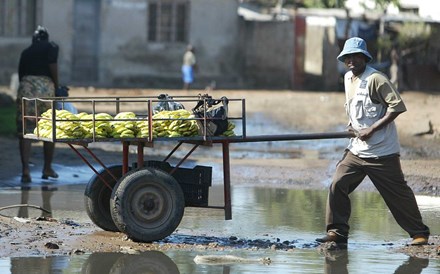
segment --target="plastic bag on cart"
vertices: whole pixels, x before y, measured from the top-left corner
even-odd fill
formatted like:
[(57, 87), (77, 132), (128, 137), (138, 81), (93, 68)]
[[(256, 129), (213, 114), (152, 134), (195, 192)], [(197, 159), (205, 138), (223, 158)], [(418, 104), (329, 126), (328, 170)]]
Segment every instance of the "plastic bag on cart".
[[(212, 136), (216, 136), (220, 135), (225, 132), (228, 128), (228, 99), (222, 96), (220, 100), (215, 100), (211, 97), (206, 94), (201, 96), (197, 104), (193, 109), (193, 112), (196, 118), (204, 118), (206, 113), (206, 119), (201, 119), (197, 120), (200, 135)], [(206, 121), (206, 127), (204, 126)]]
[[(75, 106), (70, 102), (66, 102), (61, 100), (56, 102), (56, 106), (55, 106), (57, 110), (61, 110), (63, 109), (68, 111), (74, 114), (77, 114), (78, 112)], [(69, 92), (69, 88), (66, 86), (61, 86), (56, 89), (55, 94), (56, 97), (68, 97), (69, 95), (68, 90)]]
[(184, 107), (181, 103), (174, 101), (172, 97), (167, 94), (162, 94), (158, 96), (159, 101), (153, 109), (153, 114), (166, 110), (167, 111), (171, 111), (175, 110), (184, 109)]

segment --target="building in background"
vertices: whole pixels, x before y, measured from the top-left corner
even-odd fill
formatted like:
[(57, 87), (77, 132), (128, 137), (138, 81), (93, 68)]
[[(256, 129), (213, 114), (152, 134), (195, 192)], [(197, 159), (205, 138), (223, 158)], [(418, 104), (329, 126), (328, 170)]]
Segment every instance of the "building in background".
[(238, 52), (239, 18), (237, 14), (238, 4), (237, 0), (171, 0), (167, 1), (157, 0), (33, 0), (0, 0), (0, 49), (1, 53), (0, 83), (7, 84), (12, 73), (16, 72), (20, 52), (29, 42), (33, 31), (38, 24), (44, 25), (49, 31), (52, 39), (60, 45), (60, 58), (59, 62), (61, 82), (68, 85), (90, 85), (108, 87), (141, 87), (148, 88), (181, 86), (180, 73), (181, 57), (189, 43), (197, 47), (199, 68), (195, 85), (202, 87), (211, 82), (226, 83), (238, 82)]
[[(200, 90), (215, 83), (216, 88), (316, 90), (337, 90), (341, 88), (340, 75), (344, 73), (344, 67), (334, 59), (346, 38), (356, 35), (365, 39), (375, 58), (373, 65), (386, 72), (389, 66), (388, 53), (379, 48), (378, 40), (390, 31), (399, 32), (403, 24), (411, 18), (427, 23), (433, 31), (422, 51), (415, 51), (406, 56), (407, 89), (435, 90), (440, 88), (440, 69), (439, 26), (436, 15), (424, 7), (434, 0), (402, 0), (406, 13), (413, 12), (409, 17), (389, 7), (391, 15), (352, 10), (348, 13), (342, 9), (336, 10), (290, 9), (278, 7), (272, 10), (263, 10), (237, 0), (9, 0), (0, 0), (0, 85), (8, 85), (12, 76), (17, 70), (19, 54), (29, 43), (33, 31), (39, 23), (49, 30), (51, 37), (60, 47), (59, 67), (61, 83), (67, 85), (125, 88), (181, 88), (181, 59), (187, 45), (192, 44), (197, 50), (198, 69), (193, 87)], [(359, 8), (359, 0), (348, 0), (346, 4)], [(424, 14), (429, 17), (421, 18), (416, 13)], [(374, 1), (362, 0), (370, 5)], [(422, 71), (423, 76), (413, 72)]]

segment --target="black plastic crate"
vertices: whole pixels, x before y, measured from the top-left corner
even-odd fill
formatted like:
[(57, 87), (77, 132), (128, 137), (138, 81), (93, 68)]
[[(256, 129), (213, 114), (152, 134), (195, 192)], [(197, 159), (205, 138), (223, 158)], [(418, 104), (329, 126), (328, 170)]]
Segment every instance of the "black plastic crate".
[[(198, 165), (193, 168), (183, 168), (181, 167), (177, 168), (173, 174), (171, 174), (177, 181), (180, 185), (183, 191), (185, 199), (185, 206), (208, 206), (209, 188), (212, 184), (212, 167), (204, 166), (200, 166)], [(159, 161), (146, 161), (144, 164), (145, 167), (153, 167), (164, 171), (169, 173), (175, 168), (167, 162)]]

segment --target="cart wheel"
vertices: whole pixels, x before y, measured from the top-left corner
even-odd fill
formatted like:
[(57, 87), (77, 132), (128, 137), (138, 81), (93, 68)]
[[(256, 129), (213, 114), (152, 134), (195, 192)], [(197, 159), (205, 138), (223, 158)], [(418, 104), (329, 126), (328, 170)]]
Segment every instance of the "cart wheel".
[[(112, 176), (107, 173), (105, 169), (102, 169), (99, 173), (112, 188), (110, 190), (106, 185), (100, 178), (98, 175), (94, 174), (92, 178), (88, 182), (85, 192), (85, 206), (87, 213), (89, 217), (96, 225), (104, 230), (109, 231), (119, 231), (117, 227), (114, 223), (110, 211), (110, 200), (113, 189), (117, 182), (113, 178)], [(122, 166), (120, 165), (109, 166), (108, 168), (111, 173), (119, 180), (122, 176)]]
[(136, 241), (149, 242), (162, 239), (170, 235), (179, 225), (184, 213), (184, 207), (185, 203), (183, 191), (177, 181), (170, 175), (160, 170), (153, 168), (147, 168), (133, 171), (125, 175), (114, 188), (110, 202), (111, 214), (114, 222), (120, 231), (125, 233), (131, 238)]

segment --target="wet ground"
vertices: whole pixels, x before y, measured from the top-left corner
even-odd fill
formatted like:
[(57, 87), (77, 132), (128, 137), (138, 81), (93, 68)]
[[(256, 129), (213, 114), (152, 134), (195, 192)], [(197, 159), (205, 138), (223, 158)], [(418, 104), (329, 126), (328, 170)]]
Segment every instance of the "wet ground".
[[(118, 242), (119, 247), (111, 253), (92, 253), (88, 250), (77, 250), (73, 253), (51, 257), (51, 247), (47, 246), (46, 251), (36, 250), (30, 253), (32, 257), (4, 257), (0, 262), (0, 273), (54, 273), (61, 271), (68, 273), (95, 273), (91, 269), (108, 269), (112, 271), (98, 273), (135, 273), (136, 268), (157, 273), (264, 273), (271, 271), (278, 273), (373, 273), (437, 273), (440, 269), (440, 261), (436, 259), (410, 257), (392, 250), (409, 242), (407, 236), (397, 225), (379, 196), (371, 192), (358, 192), (353, 197), (352, 233), (347, 250), (330, 250), (321, 248), (313, 240), (322, 234), (326, 192), (317, 190), (301, 190), (278, 188), (236, 186), (232, 191), (233, 219), (225, 222), (222, 210), (187, 208), (185, 215), (177, 231), (165, 239), (154, 244), (159, 251), (151, 251), (151, 246), (134, 244), (122, 236), (111, 233), (104, 235)], [(52, 230), (44, 231), (29, 236), (47, 238), (41, 242), (58, 244), (61, 249), (68, 246), (68, 241), (64, 242), (63, 235), (70, 233), (101, 233), (88, 220), (87, 215), (81, 207), (82, 198), (82, 186), (61, 186), (47, 194), (41, 187), (23, 191), (13, 190), (3, 192), (0, 196), (2, 203), (17, 203), (20, 195), (27, 196), (29, 204), (39, 204), (46, 198), (45, 205), (51, 204), (53, 216), (58, 218), (61, 224), (52, 227), (64, 228), (65, 232)], [(440, 198), (417, 196), (424, 220), (430, 227), (438, 226)], [(193, 260), (197, 255), (202, 256), (213, 255), (219, 257), (217, 262), (196, 264)], [(223, 199), (218, 185), (213, 187), (210, 203), (217, 204)], [(13, 244), (18, 248), (22, 245), (27, 245), (30, 250), (35, 243), (23, 238), (17, 238)], [(226, 254), (246, 259), (246, 262), (230, 261), (221, 261)], [(42, 213), (37, 210), (28, 208), (28, 216), (37, 217)], [(262, 263), (258, 260), (267, 257), (271, 259), (269, 264)], [(19, 209), (2, 211), (4, 213), (19, 213)], [(368, 272), (358, 272), (357, 269), (368, 269)], [(58, 237), (49, 237), (51, 232)], [(49, 272), (40, 272), (46, 267)], [(41, 226), (46, 221), (40, 221)]]

